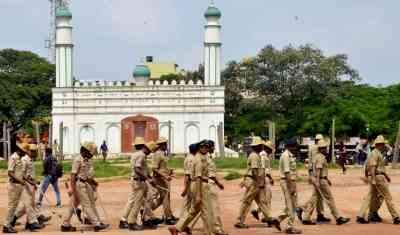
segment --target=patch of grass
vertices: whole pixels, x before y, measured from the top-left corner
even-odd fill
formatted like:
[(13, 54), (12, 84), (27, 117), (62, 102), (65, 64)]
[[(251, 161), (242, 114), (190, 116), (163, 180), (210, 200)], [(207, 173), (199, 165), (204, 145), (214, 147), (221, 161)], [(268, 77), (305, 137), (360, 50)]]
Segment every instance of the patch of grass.
[(131, 171), (130, 167), (120, 166), (116, 166), (111, 163), (99, 161), (95, 161), (94, 165), (95, 169), (95, 177), (102, 178), (112, 177), (119, 176), (126, 176), (130, 174), (132, 172)]
[(2, 170), (6, 170), (8, 168), (8, 164), (7, 161), (3, 160), (1, 161), (0, 162), (0, 169)]
[(185, 158), (170, 158), (168, 162), (168, 167), (175, 169), (183, 169), (184, 159)]
[(240, 173), (233, 171), (229, 171), (227, 175), (223, 178), (228, 181), (237, 179), (242, 178), (242, 175)]

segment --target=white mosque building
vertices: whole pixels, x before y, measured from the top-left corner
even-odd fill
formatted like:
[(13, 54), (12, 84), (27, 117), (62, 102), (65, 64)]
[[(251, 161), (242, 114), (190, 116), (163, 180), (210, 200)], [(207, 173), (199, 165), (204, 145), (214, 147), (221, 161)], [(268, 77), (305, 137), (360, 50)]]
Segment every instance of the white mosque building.
[(202, 139), (214, 139), (219, 147), (223, 140), (224, 112), (224, 88), (221, 84), (221, 27), (220, 23), (221, 13), (212, 3), (205, 12), (206, 23), (205, 27), (204, 58), (205, 76), (203, 81), (181, 81), (163, 82), (150, 80), (150, 69), (145, 65), (137, 65), (133, 72), (133, 79), (124, 81), (109, 81), (91, 82), (74, 80), (73, 63), (72, 14), (69, 8), (64, 6), (58, 8), (56, 12), (56, 86), (52, 91), (52, 104), (53, 140), (61, 140), (64, 154), (75, 154), (79, 152), (81, 141), (92, 141), (99, 145), (105, 140), (109, 147), (110, 152), (115, 154), (132, 152), (132, 143), (136, 137), (144, 137), (146, 141), (155, 140), (160, 136), (170, 138), (170, 149), (172, 153), (183, 153), (187, 152), (188, 145)]

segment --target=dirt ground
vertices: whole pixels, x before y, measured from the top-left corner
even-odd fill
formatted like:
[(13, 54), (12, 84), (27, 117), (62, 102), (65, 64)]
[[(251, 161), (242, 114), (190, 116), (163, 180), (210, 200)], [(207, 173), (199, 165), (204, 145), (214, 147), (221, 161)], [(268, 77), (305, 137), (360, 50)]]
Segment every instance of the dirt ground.
[[(332, 190), (340, 213), (352, 219), (351, 223), (341, 226), (337, 226), (333, 223), (327, 225), (307, 226), (300, 225), (296, 222), (298, 227), (302, 229), (304, 234), (321, 234), (321, 232), (326, 235), (341, 233), (341, 235), (350, 234), (361, 234), (365, 235), (372, 234), (400, 234), (400, 226), (393, 225), (391, 217), (384, 204), (379, 214), (384, 218), (384, 223), (380, 224), (359, 225), (355, 222), (355, 218), (363, 197), (367, 192), (367, 186), (360, 181), (361, 169), (353, 169), (343, 176), (339, 170), (330, 170), (330, 177), (333, 184)], [(252, 227), (247, 230), (238, 230), (233, 227), (237, 216), (241, 197), (243, 192), (238, 185), (240, 180), (224, 182), (226, 189), (219, 194), (223, 220), (225, 229), (228, 233), (233, 235), (276, 234), (281, 234), (273, 228), (268, 228), (254, 219), (249, 215), (246, 222)], [(114, 181), (102, 183), (99, 189), (101, 199), (107, 212), (107, 216), (111, 219), (112, 228), (102, 233), (115, 235), (127, 233), (127, 230), (118, 230), (118, 222), (123, 208), (126, 202), (129, 190), (128, 180), (120, 179)], [(182, 179), (178, 179), (172, 182), (172, 204), (177, 217), (180, 213), (180, 208), (182, 204), (182, 200), (179, 196), (182, 188)], [(400, 171), (395, 171), (389, 170), (393, 183), (389, 186), (397, 208), (400, 208)], [(283, 199), (278, 182), (272, 188), (273, 193), (272, 206), (272, 211), (274, 216), (278, 215), (283, 207)], [(4, 220), (7, 209), (7, 184), (2, 183), (0, 186), (0, 218)], [(39, 232), (41, 234), (64, 234), (58, 231), (61, 220), (56, 214), (45, 229)], [(299, 183), (299, 199), (300, 205), (310, 198), (311, 188), (307, 183)], [(157, 230), (139, 232), (135, 232), (136, 234), (151, 235), (165, 235), (169, 234), (167, 227), (163, 225)], [(59, 215), (64, 215), (67, 208), (68, 202), (65, 188), (61, 187), (64, 207), (55, 211)], [(78, 221), (74, 219), (74, 224), (84, 230), (79, 233), (91, 234), (91, 228), (80, 226)], [(54, 204), (54, 194), (50, 188), (47, 195)], [(201, 229), (201, 224), (200, 222), (193, 234), (202, 234)], [(21, 234), (30, 233), (23, 231), (23, 226), (18, 226), (17, 229)], [(330, 216), (329, 208), (325, 205), (325, 214)], [(45, 213), (50, 213), (49, 208), (44, 208)], [(102, 210), (99, 204), (99, 210), (102, 215), (105, 215)], [(305, 176), (305, 172), (301, 172), (300, 175)], [(20, 221), (25, 223), (25, 218)], [(277, 172), (272, 173), (277, 176)]]

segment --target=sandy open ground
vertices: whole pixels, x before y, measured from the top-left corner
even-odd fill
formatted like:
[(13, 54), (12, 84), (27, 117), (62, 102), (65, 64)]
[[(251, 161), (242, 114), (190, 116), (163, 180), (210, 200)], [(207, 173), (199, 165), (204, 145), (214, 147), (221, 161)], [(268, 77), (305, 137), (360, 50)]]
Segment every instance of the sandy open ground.
[[(337, 226), (333, 223), (328, 225), (307, 226), (299, 225), (304, 234), (337, 234), (339, 231), (342, 235), (349, 234), (372, 234), (400, 234), (400, 226), (393, 225), (391, 217), (384, 204), (379, 214), (384, 218), (384, 223), (380, 224), (358, 225), (355, 221), (355, 217), (360, 206), (363, 197), (367, 191), (367, 186), (363, 184), (359, 178), (361, 174), (361, 169), (353, 169), (347, 174), (343, 176), (339, 170), (330, 170), (330, 177), (333, 184), (332, 190), (338, 207), (340, 212), (345, 216), (351, 217), (351, 223), (341, 226)], [(230, 234), (238, 235), (255, 234), (281, 234), (274, 229), (266, 227), (252, 218), (250, 214), (247, 218), (247, 223), (252, 227), (247, 230), (238, 230), (233, 227), (237, 216), (241, 197), (243, 192), (238, 185), (240, 180), (225, 182), (226, 190), (220, 192), (220, 202), (225, 230)], [(99, 190), (102, 201), (109, 217), (111, 218), (112, 228), (100, 233), (117, 235), (118, 234), (126, 234), (128, 230), (118, 230), (118, 223), (121, 213), (127, 199), (129, 188), (127, 179), (101, 183)], [(172, 182), (172, 204), (176, 215), (179, 215), (182, 200), (179, 196), (182, 188), (182, 179), (178, 179)], [(400, 172), (390, 171), (393, 182), (390, 187), (396, 206), (400, 208)], [(273, 194), (272, 207), (273, 215), (277, 215), (283, 207), (282, 194), (280, 190), (279, 183), (273, 186)], [(7, 210), (7, 184), (2, 183), (0, 186), (0, 217), (3, 221)], [(62, 221), (56, 215), (52, 220), (40, 234), (64, 234), (59, 231), (59, 225)], [(299, 183), (299, 197), (300, 203), (304, 202), (310, 197), (311, 191), (311, 187), (306, 183)], [(158, 235), (169, 234), (167, 227), (163, 225), (157, 230), (138, 232), (133, 232), (139, 234)], [(64, 207), (57, 210), (57, 214), (65, 214), (67, 207), (68, 201), (65, 189), (62, 186), (62, 194)], [(48, 196), (53, 203), (54, 201), (54, 194), (50, 188)], [(23, 226), (18, 226), (17, 229), (21, 234), (30, 233), (23, 231)], [(86, 227), (84, 233), (88, 234), (92, 233), (90, 227)], [(196, 229), (194, 234), (202, 234), (201, 229)], [(326, 215), (330, 216), (329, 209), (325, 206)], [(74, 218), (74, 225), (79, 226), (78, 221)], [(272, 173), (277, 177), (277, 172)], [(305, 176), (305, 171), (300, 174)], [(201, 223), (199, 223), (198, 228), (201, 228)], [(44, 210), (49, 213), (48, 208)], [(99, 210), (103, 213), (99, 205)], [(21, 222), (26, 222), (24, 218)]]

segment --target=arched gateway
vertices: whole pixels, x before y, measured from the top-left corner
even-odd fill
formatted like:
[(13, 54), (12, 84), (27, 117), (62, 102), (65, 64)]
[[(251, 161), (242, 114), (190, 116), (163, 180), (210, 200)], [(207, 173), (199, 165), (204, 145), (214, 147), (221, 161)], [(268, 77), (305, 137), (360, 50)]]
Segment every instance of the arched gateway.
[(156, 118), (140, 115), (128, 117), (121, 121), (122, 127), (121, 138), (122, 142), (122, 152), (127, 153), (133, 151), (132, 143), (136, 137), (143, 137), (147, 141), (156, 141), (159, 136), (159, 130), (158, 128), (159, 122)]

